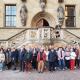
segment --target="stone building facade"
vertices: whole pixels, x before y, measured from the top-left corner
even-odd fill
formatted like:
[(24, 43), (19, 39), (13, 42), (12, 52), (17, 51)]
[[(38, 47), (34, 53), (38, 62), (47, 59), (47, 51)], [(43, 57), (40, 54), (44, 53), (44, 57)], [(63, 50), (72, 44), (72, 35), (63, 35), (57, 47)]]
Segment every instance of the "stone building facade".
[(0, 0), (0, 45), (3, 46), (13, 46), (18, 47), (22, 45), (29, 44), (29, 43), (31, 44), (35, 43), (36, 44), (46, 44), (44, 45), (51, 44), (58, 45), (71, 44), (80, 44), (80, 11), (80, 0)]

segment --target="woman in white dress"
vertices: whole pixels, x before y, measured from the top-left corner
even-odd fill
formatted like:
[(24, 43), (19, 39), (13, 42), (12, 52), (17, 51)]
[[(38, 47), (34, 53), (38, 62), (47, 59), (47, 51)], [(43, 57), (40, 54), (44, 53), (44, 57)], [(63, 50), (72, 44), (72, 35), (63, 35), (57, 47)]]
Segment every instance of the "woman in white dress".
[(0, 71), (4, 70), (3, 69), (3, 67), (5, 59), (5, 56), (2, 48), (0, 51)]

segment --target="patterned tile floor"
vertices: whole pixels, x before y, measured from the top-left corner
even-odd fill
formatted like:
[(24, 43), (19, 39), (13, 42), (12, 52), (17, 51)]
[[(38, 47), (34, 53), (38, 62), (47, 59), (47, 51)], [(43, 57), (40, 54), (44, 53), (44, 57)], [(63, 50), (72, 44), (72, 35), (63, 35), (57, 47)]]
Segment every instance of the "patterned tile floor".
[(60, 71), (50, 72), (46, 72), (42, 73), (42, 74), (35, 71), (31, 72), (25, 72), (13, 71), (9, 70), (11, 71), (6, 71), (0, 72), (0, 80), (80, 80), (80, 70), (70, 71)]

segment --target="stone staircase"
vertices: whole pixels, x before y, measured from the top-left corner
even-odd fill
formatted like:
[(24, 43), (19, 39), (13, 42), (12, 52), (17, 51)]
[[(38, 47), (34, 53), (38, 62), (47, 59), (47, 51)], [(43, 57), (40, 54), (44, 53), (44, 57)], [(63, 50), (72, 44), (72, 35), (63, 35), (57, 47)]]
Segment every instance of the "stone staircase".
[[(59, 38), (54, 38), (54, 43), (58, 45), (63, 46), (67, 44), (73, 45), (73, 44), (77, 45), (75, 44), (80, 44), (80, 38), (76, 35), (78, 34), (72, 34), (71, 30), (69, 33), (68, 29), (61, 29), (59, 30), (60, 36)], [(76, 31), (77, 31), (77, 30), (76, 29)]]
[(0, 40), (3, 40), (1, 41), (5, 40), (4, 41), (7, 40), (13, 36), (19, 33), (25, 29), (15, 28), (17, 29), (13, 28), (0, 28)]
[[(66, 29), (62, 30), (64, 31), (64, 36), (65, 34), (64, 39), (65, 40), (70, 44), (78, 44), (79, 43), (80, 45), (80, 37), (78, 37), (77, 33), (78, 35), (78, 30), (74, 30), (74, 33), (72, 33), (72, 30)], [(68, 32), (68, 30), (69, 30), (69, 31)], [(75, 32), (76, 32), (76, 33), (75, 34)]]
[[(42, 28), (36, 29), (38, 28), (34, 29), (35, 28), (31, 29), (24, 29), (26, 30), (22, 32), (13, 37), (8, 40), (9, 45), (7, 46), (21, 47), (22, 45), (31, 44), (40, 44), (41, 45), (45, 43), (50, 43), (50, 28)], [(44, 37), (45, 37), (45, 38), (44, 39)]]
[(17, 29), (13, 28), (0, 28), (0, 46), (8, 46), (8, 41), (11, 37), (15, 36), (25, 30), (23, 29), (25, 28), (15, 28)]
[(2, 44), (8, 47), (21, 47), (22, 45), (35, 44), (40, 44), (41, 45), (46, 44), (50, 44), (63, 45), (70, 44), (74, 44), (74, 40), (75, 41), (78, 43), (80, 43), (80, 38), (76, 35), (78, 34), (74, 34), (70, 31), (68, 30), (70, 29), (61, 29), (59, 30), (60, 36), (61, 37), (57, 38), (55, 37), (55, 33), (56, 29), (50, 28), (32, 28), (34, 29), (30, 28), (32, 29), (28, 29), (24, 28), (26, 29), (20, 29), (19, 31), (17, 30), (19, 32), (14, 31), (17, 32), (13, 35), (10, 33), (5, 35), (9, 35), (7, 38), (7, 40), (6, 38), (4, 42), (4, 40), (0, 41), (2, 43), (4, 43)]

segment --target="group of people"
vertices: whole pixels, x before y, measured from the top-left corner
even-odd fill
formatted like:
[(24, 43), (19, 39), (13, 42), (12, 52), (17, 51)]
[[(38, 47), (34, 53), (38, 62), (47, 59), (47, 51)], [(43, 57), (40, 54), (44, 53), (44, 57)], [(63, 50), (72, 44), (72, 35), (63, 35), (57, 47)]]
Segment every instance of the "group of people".
[(0, 71), (7, 70), (14, 70), (25, 71), (29, 71), (36, 70), (40, 73), (44, 73), (42, 72), (46, 70), (51, 72), (57, 70), (74, 70), (75, 68), (79, 69), (80, 67), (80, 47), (78, 46), (72, 46), (68, 45), (64, 47), (55, 47), (52, 45), (51, 45), (48, 47), (39, 46), (33, 47), (27, 47), (27, 48), (24, 46), (23, 46), (20, 48), (10, 48), (4, 49), (2, 46), (0, 49)]

